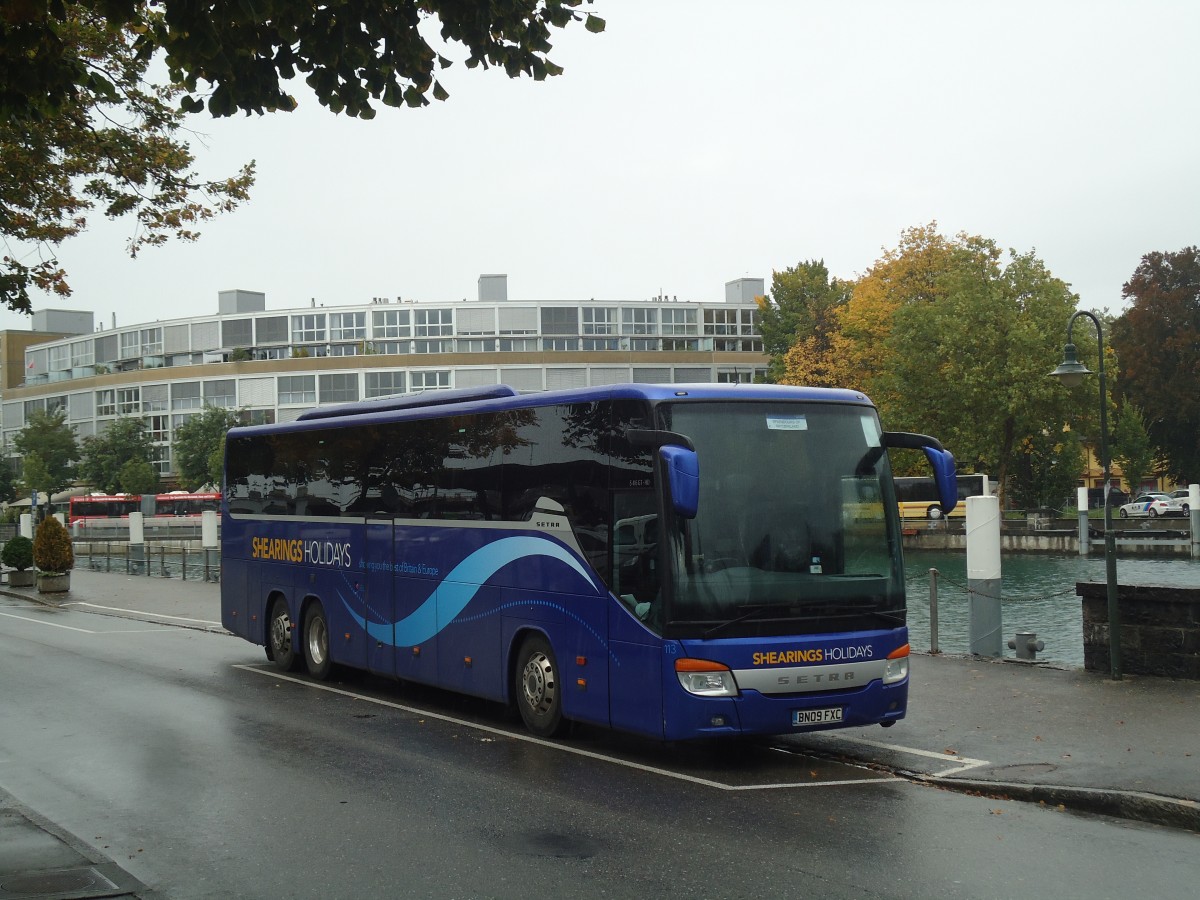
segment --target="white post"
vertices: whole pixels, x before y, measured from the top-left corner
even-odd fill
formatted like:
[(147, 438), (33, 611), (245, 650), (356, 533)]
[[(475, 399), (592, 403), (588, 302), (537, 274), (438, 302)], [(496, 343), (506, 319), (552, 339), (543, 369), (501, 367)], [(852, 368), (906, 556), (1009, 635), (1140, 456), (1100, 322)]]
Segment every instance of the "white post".
[(1087, 487), (1078, 487), (1077, 492), (1077, 509), (1079, 529), (1078, 546), (1080, 556), (1087, 556), (1089, 552), (1090, 535), (1089, 528), (1089, 503)]
[[(143, 564), (146, 560), (144, 536), (144, 523), (143, 512), (131, 512), (128, 516), (129, 538), (127, 557), (127, 574), (129, 574), (129, 565), (133, 564), (135, 573), (141, 574)], [(148, 564), (146, 570), (148, 574)]]
[(32, 517), (32, 513), (22, 513), (20, 516), (19, 530), (21, 535), (31, 539), (33, 538)]
[(1200, 559), (1200, 484), (1191, 484), (1188, 486), (1189, 494), (1188, 501), (1191, 538), (1191, 557)]
[(58, 520), (61, 525), (66, 526), (65, 515), (64, 513), (53, 513), (54, 517)]
[(206, 510), (201, 513), (202, 537), (202, 546), (206, 549), (216, 549), (218, 545), (218, 520), (216, 511), (212, 510)]
[(970, 652), (975, 655), (998, 657), (1002, 656), (1001, 617), (1001, 553), (999, 499), (995, 496), (974, 496), (966, 499), (966, 522)]

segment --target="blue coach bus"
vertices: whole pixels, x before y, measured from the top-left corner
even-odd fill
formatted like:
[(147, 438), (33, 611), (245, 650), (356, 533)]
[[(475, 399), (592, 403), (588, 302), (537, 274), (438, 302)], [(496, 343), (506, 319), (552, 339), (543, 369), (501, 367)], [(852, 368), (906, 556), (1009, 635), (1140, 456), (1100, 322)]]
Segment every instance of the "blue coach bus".
[(953, 458), (932, 437), (883, 432), (871, 401), (852, 391), (777, 386), (630, 384), (522, 395), (504, 385), (477, 390), (439, 391), (312, 410), (291, 423), (232, 429), (227, 437), (222, 528), (222, 619), (226, 629), (264, 647), (276, 666), (325, 679), (338, 664), (514, 704), (534, 734), (555, 736), (572, 720), (670, 740), (894, 723), (906, 713), (909, 653), (899, 520), (887, 449), (921, 449), (936, 472), (947, 512), (956, 502)]

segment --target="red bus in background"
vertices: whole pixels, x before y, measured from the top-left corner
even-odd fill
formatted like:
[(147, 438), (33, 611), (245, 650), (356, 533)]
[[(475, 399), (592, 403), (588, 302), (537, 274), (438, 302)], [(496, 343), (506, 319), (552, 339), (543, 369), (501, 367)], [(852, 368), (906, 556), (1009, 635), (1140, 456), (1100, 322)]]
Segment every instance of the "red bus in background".
[[(68, 525), (78, 521), (87, 522), (93, 520), (127, 518), (130, 512), (143, 512), (144, 495), (124, 494), (107, 495), (103, 494), (91, 494), (69, 498)], [(197, 517), (207, 510), (219, 511), (221, 496), (220, 492), (192, 493), (181, 491), (154, 495), (152, 499), (152, 511), (147, 514), (155, 518), (185, 517)]]

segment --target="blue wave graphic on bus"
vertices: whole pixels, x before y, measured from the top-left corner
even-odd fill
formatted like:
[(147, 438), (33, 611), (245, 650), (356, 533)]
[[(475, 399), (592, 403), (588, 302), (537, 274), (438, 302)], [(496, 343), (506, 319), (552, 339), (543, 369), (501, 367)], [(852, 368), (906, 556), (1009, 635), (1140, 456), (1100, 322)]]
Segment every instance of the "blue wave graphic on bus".
[(595, 590), (595, 585), (588, 573), (575, 557), (563, 547), (547, 539), (530, 536), (513, 536), (493, 542), (472, 553), (451, 570), (430, 595), (414, 612), (394, 624), (394, 638), (392, 624), (372, 622), (357, 614), (343, 596), (342, 601), (353, 618), (375, 640), (394, 646), (415, 646), (428, 640), (463, 611), (483, 585), (500, 569), (517, 560), (534, 556), (544, 556), (559, 560), (572, 568)]

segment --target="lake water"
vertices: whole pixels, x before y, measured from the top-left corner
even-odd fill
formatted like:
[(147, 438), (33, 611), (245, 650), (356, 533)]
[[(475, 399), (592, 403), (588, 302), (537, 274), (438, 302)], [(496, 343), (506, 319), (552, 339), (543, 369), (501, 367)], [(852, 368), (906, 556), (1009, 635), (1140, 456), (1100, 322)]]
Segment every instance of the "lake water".
[[(1104, 556), (1012, 554), (1002, 557), (1001, 617), (1003, 654), (1015, 658), (1015, 652), (1006, 648), (1016, 631), (1034, 631), (1046, 646), (1037, 658), (1061, 666), (1083, 668), (1081, 599), (1075, 594), (1075, 582), (1105, 582)], [(929, 607), (930, 567), (939, 570), (938, 587), (939, 650), (945, 653), (968, 653), (970, 644), (965, 553), (905, 550), (905, 560), (911, 645), (918, 651), (930, 650)], [(1117, 573), (1120, 584), (1151, 584), (1200, 588), (1200, 561), (1189, 558), (1118, 558)]]

